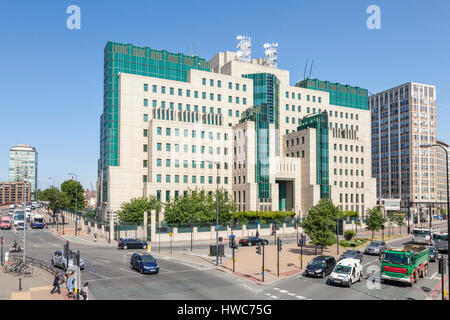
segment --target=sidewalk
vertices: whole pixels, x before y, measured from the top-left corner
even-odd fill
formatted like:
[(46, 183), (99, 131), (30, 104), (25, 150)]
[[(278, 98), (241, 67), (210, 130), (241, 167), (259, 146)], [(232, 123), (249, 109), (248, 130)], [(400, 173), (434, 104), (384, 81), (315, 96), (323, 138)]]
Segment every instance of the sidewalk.
[(67, 294), (67, 290), (64, 285), (61, 285), (61, 294), (49, 294), (53, 287), (52, 285), (54, 277), (49, 273), (39, 268), (37, 273), (31, 276), (23, 277), (21, 283), (22, 290), (19, 292), (19, 277), (0, 271), (0, 281), (1, 285), (0, 290), (0, 300), (73, 300), (66, 296)]

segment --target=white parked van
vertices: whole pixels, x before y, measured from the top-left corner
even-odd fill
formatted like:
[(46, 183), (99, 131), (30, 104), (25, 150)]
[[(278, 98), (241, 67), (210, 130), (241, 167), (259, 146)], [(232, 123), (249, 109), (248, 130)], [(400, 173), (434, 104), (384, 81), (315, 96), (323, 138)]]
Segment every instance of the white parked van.
[(350, 288), (352, 284), (358, 281), (362, 281), (363, 274), (363, 270), (362, 265), (359, 259), (348, 258), (338, 261), (335, 267), (329, 278), (330, 284), (339, 285), (344, 285)]
[(413, 236), (413, 243), (422, 244), (430, 244), (430, 240), (432, 242), (433, 229), (427, 228), (414, 228), (412, 232)]
[(18, 228), (19, 222), (25, 223), (25, 211), (23, 210), (17, 210), (17, 208), (14, 212), (13, 219), (14, 223), (14, 227)]

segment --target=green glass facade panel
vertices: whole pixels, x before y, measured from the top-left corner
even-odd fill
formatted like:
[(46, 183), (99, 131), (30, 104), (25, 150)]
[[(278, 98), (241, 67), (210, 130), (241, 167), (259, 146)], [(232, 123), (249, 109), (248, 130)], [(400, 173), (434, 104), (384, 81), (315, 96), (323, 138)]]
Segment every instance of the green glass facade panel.
[(345, 85), (338, 83), (334, 83), (327, 81), (323, 81), (316, 79), (306, 79), (296, 84), (297, 87), (299, 87), (316, 90), (327, 92), (329, 92), (330, 96), (330, 104), (341, 106), (354, 108), (368, 110), (368, 90), (358, 87), (353, 87), (349, 85)]
[(320, 197), (330, 199), (329, 170), (329, 141), (328, 118), (328, 112), (323, 112), (323, 113), (311, 116), (306, 117), (302, 119), (297, 129), (298, 131), (305, 130), (309, 128), (314, 128), (317, 130), (316, 143), (316, 148), (317, 152), (316, 156), (317, 160), (316, 166), (317, 170), (317, 182), (320, 186)]
[[(242, 113), (240, 122), (247, 121), (254, 121), (256, 126), (256, 142), (257, 146), (256, 165), (256, 182), (258, 185), (258, 197), (261, 202), (271, 202), (270, 183), (270, 147), (269, 124), (274, 123), (276, 135), (275, 140), (278, 141), (279, 118), (279, 90), (280, 82), (275, 75), (267, 73), (252, 74), (242, 75), (242, 77), (253, 80), (253, 93), (254, 107), (248, 109)], [(278, 143), (275, 143), (275, 153), (279, 156), (279, 148)]]

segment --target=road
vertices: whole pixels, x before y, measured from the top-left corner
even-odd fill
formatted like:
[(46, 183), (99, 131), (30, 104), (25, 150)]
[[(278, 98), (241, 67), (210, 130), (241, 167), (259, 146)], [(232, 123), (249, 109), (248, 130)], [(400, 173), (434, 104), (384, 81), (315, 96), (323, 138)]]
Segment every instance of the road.
[[(440, 294), (436, 289), (440, 282), (440, 276), (437, 272), (437, 263), (430, 262), (429, 274), (412, 288), (393, 283), (380, 283), (378, 271), (380, 265), (377, 256), (363, 256), (364, 279), (350, 288), (335, 287), (327, 284), (325, 279), (313, 279), (298, 274), (271, 284), (260, 285), (217, 270), (210, 263), (196, 264), (165, 257), (163, 251), (153, 254), (158, 260), (160, 267), (160, 273), (155, 275), (142, 275), (129, 269), (130, 256), (137, 250), (119, 250), (108, 245), (96, 245), (71, 242), (71, 249), (80, 250), (82, 258), (86, 260), (86, 268), (82, 273), (82, 282), (89, 281), (90, 298), (113, 300), (141, 299), (202, 300), (216, 299), (221, 300), (300, 300), (315, 299), (371, 300), (440, 299)], [(27, 240), (26, 255), (50, 263), (51, 253), (61, 248), (66, 241), (48, 230), (27, 230)], [(9, 249), (13, 238), (23, 245), (23, 231), (1, 230), (0, 235), (5, 238), (5, 250)], [(395, 248), (404, 244), (407, 240), (395, 240), (389, 244)], [(184, 247), (179, 246), (177, 252)], [(190, 248), (188, 243), (185, 247)], [(371, 276), (373, 270), (375, 275)]]
[[(430, 262), (428, 276), (418, 280), (414, 287), (407, 287), (406, 285), (394, 283), (382, 283), (380, 280), (380, 263), (377, 256), (369, 256), (365, 255), (363, 258), (363, 270), (364, 276), (363, 281), (353, 284), (351, 288), (338, 287), (327, 284), (327, 279), (313, 278), (307, 277), (303, 275), (297, 275), (290, 278), (281, 280), (264, 290), (263, 294), (274, 300), (277, 299), (297, 299), (304, 300), (308, 299), (341, 300), (425, 300), (441, 299), (440, 292), (434, 289), (439, 286), (441, 277), (438, 273), (438, 266), (437, 262)], [(411, 238), (400, 240), (395, 240), (389, 243), (391, 247), (399, 247), (410, 242)]]

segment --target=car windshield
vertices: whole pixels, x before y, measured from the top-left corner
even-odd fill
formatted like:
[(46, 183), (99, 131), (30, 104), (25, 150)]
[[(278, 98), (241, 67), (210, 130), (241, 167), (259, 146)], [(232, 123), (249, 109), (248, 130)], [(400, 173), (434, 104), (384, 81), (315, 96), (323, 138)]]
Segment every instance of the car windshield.
[(43, 222), (43, 218), (34, 218), (34, 222), (38, 223), (42, 223)]
[(418, 236), (425, 236), (430, 234), (430, 231), (428, 230), (413, 230), (413, 235)]
[(373, 241), (372, 241), (369, 246), (377, 246), (375, 247), (381, 246), (381, 242)]
[(448, 235), (433, 234), (435, 235), (433, 237), (435, 241), (442, 242), (447, 242), (448, 240)]
[(148, 255), (144, 255), (142, 256), (141, 257), (142, 261), (145, 263), (149, 263), (156, 262), (156, 261), (152, 256)]
[(344, 274), (348, 274), (350, 273), (352, 268), (350, 266), (338, 265), (337, 265), (334, 271), (334, 272)]
[(313, 259), (309, 264), (313, 266), (322, 266), (325, 262), (321, 259)]
[(384, 255), (383, 260), (384, 263), (398, 264), (403, 265), (409, 265), (409, 258), (407, 255), (403, 254), (386, 252)]
[(16, 214), (14, 219), (19, 221), (20, 220), (24, 220), (24, 215), (22, 214)]
[(435, 251), (435, 247), (430, 247), (429, 249), (430, 253), (433, 253)]
[(344, 255), (355, 255), (356, 253), (356, 251), (354, 250), (348, 250), (344, 252)]

